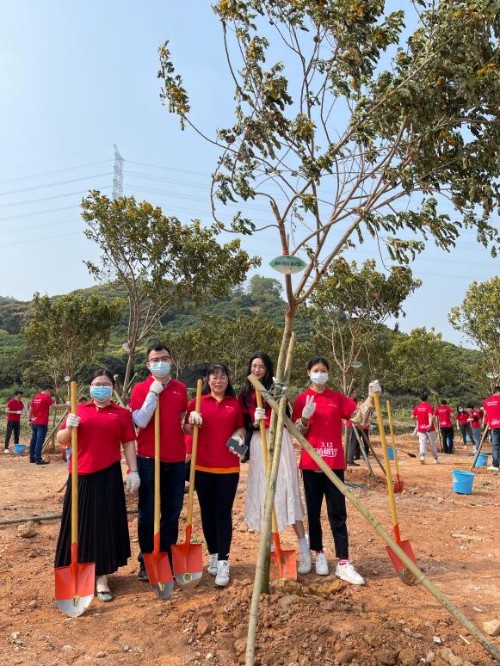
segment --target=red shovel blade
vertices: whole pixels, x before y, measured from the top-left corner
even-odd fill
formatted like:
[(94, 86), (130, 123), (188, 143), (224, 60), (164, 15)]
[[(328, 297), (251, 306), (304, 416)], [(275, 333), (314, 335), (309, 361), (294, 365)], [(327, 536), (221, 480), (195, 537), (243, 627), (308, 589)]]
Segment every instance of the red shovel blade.
[[(388, 545), (386, 549), (393, 565), (398, 575), (405, 584), (410, 585), (414, 584), (416, 580), (413, 574), (407, 569), (405, 565)], [(408, 540), (403, 540), (398, 542), (399, 546), (412, 561), (416, 564), (416, 557)]]
[(91, 563), (81, 564), (75, 563), (68, 566), (55, 568), (55, 596), (57, 605), (62, 612), (71, 617), (77, 617), (83, 613), (89, 606), (94, 596), (95, 576), (95, 564)]
[(173, 589), (173, 578), (168, 553), (154, 552), (152, 553), (143, 553), (143, 558), (145, 567), (148, 574), (149, 581), (159, 599), (168, 599)]
[(295, 550), (282, 550), (278, 533), (273, 533), (273, 539), (275, 550), (270, 555), (270, 578), (277, 582), (282, 582), (286, 580), (297, 580), (297, 573), (296, 554)]
[(396, 474), (394, 480), (394, 492), (397, 493), (401, 493), (404, 487), (404, 483), (400, 476)]
[(187, 588), (196, 587), (201, 580), (203, 571), (203, 559), (202, 544), (187, 542), (171, 546), (172, 558), (175, 580), (180, 587)]

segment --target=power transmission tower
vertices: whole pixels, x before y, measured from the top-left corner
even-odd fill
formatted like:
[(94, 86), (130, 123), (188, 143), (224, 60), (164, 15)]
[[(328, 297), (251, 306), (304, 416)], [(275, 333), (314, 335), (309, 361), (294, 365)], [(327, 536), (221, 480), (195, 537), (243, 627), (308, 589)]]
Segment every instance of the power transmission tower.
[(113, 187), (113, 198), (115, 199), (123, 196), (123, 167), (124, 159), (121, 155), (115, 143), (114, 145), (114, 164)]

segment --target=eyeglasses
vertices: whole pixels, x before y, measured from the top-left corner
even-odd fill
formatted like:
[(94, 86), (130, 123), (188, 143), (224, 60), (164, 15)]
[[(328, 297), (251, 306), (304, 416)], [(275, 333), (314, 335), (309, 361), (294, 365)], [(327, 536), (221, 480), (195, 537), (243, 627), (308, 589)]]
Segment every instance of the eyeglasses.
[(148, 362), (151, 363), (163, 362), (167, 362), (171, 360), (171, 357), (169, 356), (160, 356), (162, 357), (157, 357), (148, 359)]
[(109, 382), (107, 383), (95, 383), (91, 384), (91, 387), (113, 387), (113, 384)]

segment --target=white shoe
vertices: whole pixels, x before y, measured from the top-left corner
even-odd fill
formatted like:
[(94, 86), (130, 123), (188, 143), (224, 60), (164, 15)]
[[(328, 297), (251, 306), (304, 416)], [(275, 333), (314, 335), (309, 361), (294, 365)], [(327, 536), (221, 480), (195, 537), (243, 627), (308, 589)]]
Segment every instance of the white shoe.
[(217, 575), (218, 565), (218, 554), (216, 553), (210, 555), (210, 559), (207, 567), (207, 571), (210, 575), (215, 576)]
[(420, 460), (421, 464), (425, 464), (425, 457), (424, 455), (420, 455)]
[(439, 464), (439, 461), (437, 457), (435, 458), (434, 459), (434, 464)]
[(493, 471), (498, 472), (500, 471), (500, 468), (492, 465), (491, 465), (487, 467), (488, 472), (489, 471)]
[(476, 447), (474, 446), (472, 450), (472, 454), (475, 455), (476, 455), (477, 451)]
[(310, 549), (309, 551), (299, 553), (297, 571), (300, 574), (309, 574), (312, 569), (312, 557)]
[(4, 454), (10, 454), (10, 450), (7, 448), (4, 449)]
[(329, 574), (329, 569), (327, 560), (326, 556), (324, 552), (319, 552), (321, 553), (317, 553), (315, 561), (315, 568), (316, 574), (320, 575), (325, 576)]
[(217, 569), (215, 581), (215, 585), (219, 587), (224, 587), (228, 585), (230, 578), (230, 568), (229, 564), (227, 560), (221, 560), (217, 562)]
[(361, 575), (356, 571), (353, 565), (349, 562), (343, 564), (337, 564), (335, 575), (341, 579), (355, 585), (361, 585), (365, 584), (365, 582)]

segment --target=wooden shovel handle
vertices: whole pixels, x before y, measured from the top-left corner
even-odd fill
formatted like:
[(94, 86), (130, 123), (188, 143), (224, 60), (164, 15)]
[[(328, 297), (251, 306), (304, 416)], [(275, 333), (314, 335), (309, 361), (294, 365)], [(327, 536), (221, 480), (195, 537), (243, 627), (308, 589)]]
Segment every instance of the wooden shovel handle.
[[(154, 430), (155, 453), (154, 462), (154, 522), (153, 533), (155, 538), (160, 532), (160, 494), (161, 490), (160, 485), (160, 446), (161, 442), (160, 421), (160, 399), (158, 395), (155, 411)], [(156, 547), (156, 542), (154, 548), (154, 552), (161, 552)], [(158, 537), (158, 544), (159, 542), (159, 535)]]
[[(189, 481), (189, 488), (187, 506), (186, 530), (190, 529), (192, 523), (193, 503), (194, 493), (195, 471), (199, 430), (199, 426), (195, 425), (193, 430), (192, 448)], [(198, 379), (197, 383), (195, 405), (195, 411), (199, 413), (201, 408), (201, 395), (203, 383), (201, 379)]]
[(395, 502), (394, 489), (391, 472), (387, 448), (384, 425), (381, 411), (379, 394), (376, 391), (373, 396), (379, 431), (383, 451), (387, 485), (388, 490), (390, 511), (393, 529), (398, 526), (398, 522)]
[(389, 400), (387, 400), (386, 403), (388, 415), (388, 419), (392, 445), (394, 453), (394, 458), (396, 477), (399, 477), (399, 473), (397, 453), (397, 449), (395, 441), (391, 406)]
[[(77, 428), (71, 427), (71, 477), (72, 481), (71, 494), (71, 541), (72, 545), (78, 543), (78, 439)], [(70, 386), (70, 409), (73, 414), (77, 414), (77, 385), (75, 381), (71, 381)], [(76, 549), (72, 547), (72, 555)]]

